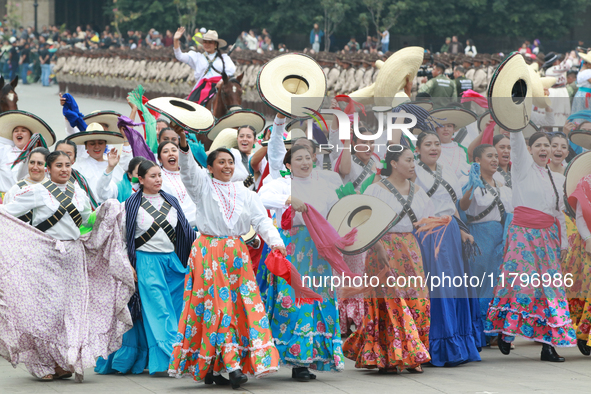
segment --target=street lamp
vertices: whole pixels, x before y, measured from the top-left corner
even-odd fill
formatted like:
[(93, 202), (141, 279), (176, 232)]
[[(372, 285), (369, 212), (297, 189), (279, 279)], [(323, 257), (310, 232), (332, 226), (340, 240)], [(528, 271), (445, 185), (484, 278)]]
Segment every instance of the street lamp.
[(36, 34), (38, 30), (37, 21), (37, 16), (38, 0), (35, 0), (33, 6), (34, 4), (34, 30)]

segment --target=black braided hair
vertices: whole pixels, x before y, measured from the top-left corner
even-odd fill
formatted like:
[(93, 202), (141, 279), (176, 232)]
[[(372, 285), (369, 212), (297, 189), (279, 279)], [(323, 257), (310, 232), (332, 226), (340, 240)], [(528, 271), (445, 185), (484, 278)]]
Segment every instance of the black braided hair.
[(223, 67), (222, 68), (222, 73), (221, 71), (222, 76), (226, 76), (227, 79), (227, 75), (225, 71), (225, 62), (222, 56), (222, 54), (219, 48), (219, 42), (218, 45), (216, 47), (216, 57), (218, 57), (221, 59)]
[(550, 168), (547, 167), (548, 174), (550, 178), (554, 191), (556, 198), (556, 209), (559, 213), (560, 212), (559, 205), (559, 194), (552, 176)]

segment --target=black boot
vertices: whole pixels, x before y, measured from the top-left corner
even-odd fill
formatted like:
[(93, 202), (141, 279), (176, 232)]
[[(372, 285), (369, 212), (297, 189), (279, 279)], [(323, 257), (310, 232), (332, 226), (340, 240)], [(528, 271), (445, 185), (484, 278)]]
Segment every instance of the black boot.
[(248, 381), (248, 377), (244, 374), (243, 374), (241, 370), (235, 370), (237, 371), (230, 372), (229, 376), (231, 385), (233, 389), (237, 389), (240, 388), (240, 385), (245, 383)]
[(304, 367), (298, 367), (296, 368), (292, 368), (292, 378), (302, 382), (306, 382), (312, 379), (309, 371), (308, 368)]
[(591, 355), (591, 347), (587, 346), (587, 341), (579, 339), (577, 339), (577, 344), (578, 348), (583, 355), (587, 356)]
[(505, 355), (509, 355), (511, 350), (511, 344), (510, 342), (506, 342), (502, 339), (502, 335), (500, 332), (498, 335), (498, 346), (500, 351)]
[(541, 353), (541, 360), (543, 361), (558, 362), (564, 362), (565, 358), (558, 355), (556, 351), (552, 346), (547, 344), (543, 344), (542, 350)]
[(204, 381), (205, 384), (210, 385), (214, 383), (217, 385), (223, 385), (221, 386), (229, 385), (230, 381), (222, 376), (223, 375), (214, 375), (212, 370), (206, 374)]

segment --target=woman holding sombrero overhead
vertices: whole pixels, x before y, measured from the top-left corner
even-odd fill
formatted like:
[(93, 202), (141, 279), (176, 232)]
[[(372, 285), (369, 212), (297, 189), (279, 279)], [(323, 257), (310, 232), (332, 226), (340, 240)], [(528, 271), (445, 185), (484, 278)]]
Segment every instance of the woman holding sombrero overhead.
[[(362, 324), (357, 326), (357, 331), (343, 343), (344, 354), (349, 358), (356, 361), (356, 368), (379, 368), (381, 373), (395, 372), (399, 369), (407, 369), (414, 374), (423, 372), (420, 364), (430, 361), (429, 350), (430, 303), (428, 296), (428, 289), (417, 282), (417, 284), (389, 291), (377, 290), (371, 298), (367, 297)], [(365, 274), (378, 275), (386, 269), (396, 276), (417, 277), (425, 278), (421, 252), (418, 240), (413, 233), (415, 223), (432, 215), (433, 205), (425, 191), (408, 179), (415, 175), (415, 166), (413, 154), (407, 146), (400, 151), (386, 153), (385, 164), (380, 177), (364, 191), (364, 195), (375, 197), (384, 202), (394, 210), (400, 219), (367, 253)]]
[(240, 237), (249, 232), (250, 226), (273, 248), (285, 255), (285, 246), (258, 197), (238, 183), (231, 182), (235, 165), (233, 156), (225, 147), (209, 153), (207, 163), (209, 172), (195, 164), (182, 127), (174, 126), (179, 137), (181, 150), (179, 159), (182, 179), (190, 196), (197, 206), (197, 225), (202, 235), (194, 243), (189, 262), (190, 270), (185, 279), (185, 303), (168, 373), (175, 377), (190, 376), (196, 380), (211, 383), (215, 380), (212, 372), (229, 371), (232, 387), (237, 388), (248, 380), (245, 373), (260, 376), (278, 370), (279, 357), (272, 339), (270, 327), (251, 266), (247, 249)]
[[(10, 111), (0, 114), (0, 194), (5, 193), (20, 180), (18, 175), (23, 165), (22, 160), (31, 150), (38, 146), (52, 146), (55, 142), (55, 135), (51, 128), (40, 118), (30, 113), (23, 111)], [(29, 144), (34, 135), (36, 136), (33, 145)], [(23, 171), (22, 175), (25, 175), (27, 171)], [(39, 141), (42, 137), (43, 142)]]
[(183, 53), (180, 48), (180, 39), (183, 35), (185, 31), (185, 27), (181, 27), (174, 33), (174, 51), (176, 59), (189, 65), (194, 71), (196, 84), (189, 96), (188, 100), (201, 104), (213, 96), (215, 92), (215, 85), (219, 83), (223, 75), (229, 76), (233, 76), (236, 70), (236, 66), (228, 55), (220, 53), (220, 48), (225, 47), (227, 44), (225, 40), (218, 38), (218, 33), (214, 30), (209, 30), (201, 37), (194, 38), (203, 45), (205, 51), (203, 54), (193, 51), (187, 53)]

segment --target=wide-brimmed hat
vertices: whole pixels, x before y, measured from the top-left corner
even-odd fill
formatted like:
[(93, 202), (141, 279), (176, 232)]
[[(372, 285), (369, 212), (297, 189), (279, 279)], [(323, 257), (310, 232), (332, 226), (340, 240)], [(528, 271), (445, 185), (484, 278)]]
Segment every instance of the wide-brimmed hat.
[(591, 52), (585, 54), (583, 53), (578, 53), (578, 56), (583, 60), (588, 63), (591, 63)]
[(405, 87), (407, 75), (411, 79), (415, 77), (423, 61), (424, 53), (424, 48), (415, 46), (401, 49), (390, 56), (381, 67), (380, 71), (376, 78), (374, 91), (374, 95), (377, 105), (390, 105), (392, 101), (386, 102), (378, 98), (393, 98), (397, 92)]
[(103, 131), (120, 132), (118, 126), (117, 128), (118, 119), (122, 114), (115, 111), (109, 110), (101, 110), (99, 111), (94, 111), (87, 115), (83, 119), (87, 124), (94, 123), (104, 124), (107, 125), (107, 129)]
[(498, 124), (504, 129), (511, 132), (516, 132), (521, 130), (527, 126), (531, 118), (532, 104), (532, 98), (531, 73), (522, 55), (516, 52), (510, 55), (498, 66), (493, 75), (487, 92), (487, 96), (489, 103), (489, 109), (494, 120)]
[[(491, 119), (490, 112), (488, 111), (481, 115), (478, 121), (478, 128), (481, 133), (485, 130), (488, 123)], [(522, 130), (524, 138), (528, 138), (536, 132), (540, 130), (531, 120), (527, 126)], [(494, 130), (494, 135), (501, 134), (501, 129), (499, 125), (495, 123)]]
[(532, 104), (538, 107), (545, 108), (549, 107), (552, 103), (549, 97), (544, 94), (544, 89), (548, 89), (553, 86), (556, 82), (556, 77), (540, 77), (539, 73), (529, 66), (530, 72), (532, 91)]
[(421, 100), (417, 101), (412, 101), (406, 104), (410, 104), (418, 106), (424, 109), (429, 112), (432, 110), (433, 110), (433, 102), (429, 101), (424, 101)]
[(357, 228), (357, 234), (355, 242), (351, 245), (339, 250), (344, 254), (349, 255), (354, 255), (362, 253), (370, 248), (394, 225), (401, 219), (388, 204), (378, 198), (367, 195), (348, 195), (340, 200), (332, 207), (327, 216), (327, 220), (338, 233), (341, 237), (345, 235), (355, 228)]
[(264, 116), (258, 112), (250, 109), (241, 109), (230, 112), (218, 119), (207, 135), (212, 142), (223, 129), (232, 128), (237, 129), (242, 126), (250, 126), (254, 128), (255, 137), (264, 127), (266, 122)]
[(13, 130), (18, 126), (26, 128), (33, 134), (40, 134), (48, 147), (52, 145), (56, 142), (56, 138), (55, 134), (48, 124), (36, 115), (22, 110), (14, 110), (1, 113), (0, 116), (0, 137), (7, 139), (12, 141)]
[(124, 143), (124, 137), (120, 132), (106, 131), (103, 128), (100, 124), (95, 122), (87, 125), (86, 131), (76, 133), (67, 137), (66, 140), (72, 141), (77, 145), (84, 145), (87, 141), (102, 140), (106, 141), (106, 144), (111, 145), (115, 145)]
[(241, 236), (241, 237), (245, 244), (248, 244), (252, 242), (256, 239), (257, 234), (253, 227), (251, 225), (249, 232), (246, 234)]
[(262, 67), (257, 77), (257, 89), (263, 101), (276, 111), (286, 116), (297, 118), (309, 117), (313, 111), (309, 109), (317, 110), (321, 107), (327, 90), (326, 77), (320, 65), (309, 56), (301, 53), (290, 53), (275, 57)]
[(465, 127), (472, 123), (476, 122), (478, 118), (476, 114), (469, 110), (457, 107), (452, 108), (443, 108), (431, 111), (430, 114), (434, 120), (441, 124), (446, 124), (451, 123), (455, 125), (455, 129), (458, 130), (463, 127)]
[(587, 150), (591, 150), (591, 131), (585, 130), (574, 130), (569, 133), (569, 137), (570, 141), (579, 146)]
[[(294, 127), (288, 132), (287, 136), (284, 140), (284, 144), (288, 147), (286, 148), (289, 149), (292, 143), (298, 139), (303, 138), (307, 138), (307, 136), (304, 130), (300, 128)], [(268, 141), (264, 141), (260, 143), (263, 147), (268, 145)]]
[(564, 185), (564, 193), (567, 197), (565, 203), (567, 209), (574, 217), (576, 214), (575, 209), (568, 202), (568, 198), (575, 190), (580, 180), (591, 172), (591, 152), (583, 152), (575, 157), (569, 164), (566, 169), (564, 174), (566, 178)]
[(209, 148), (209, 153), (219, 148), (228, 148), (226, 149), (238, 148), (237, 135), (237, 130), (234, 128), (227, 128), (220, 131)]
[(187, 131), (192, 131), (196, 133), (203, 133), (209, 131), (214, 124), (215, 120), (211, 112), (203, 106), (187, 100), (173, 97), (161, 97), (147, 101), (146, 107), (166, 116)]
[(218, 42), (218, 47), (221, 48), (225, 47), (228, 43), (224, 40), (219, 38), (218, 35), (217, 31), (213, 30), (209, 30), (205, 33), (204, 33), (202, 37), (197, 36), (193, 38), (199, 43), (203, 45), (203, 41), (214, 41)]

